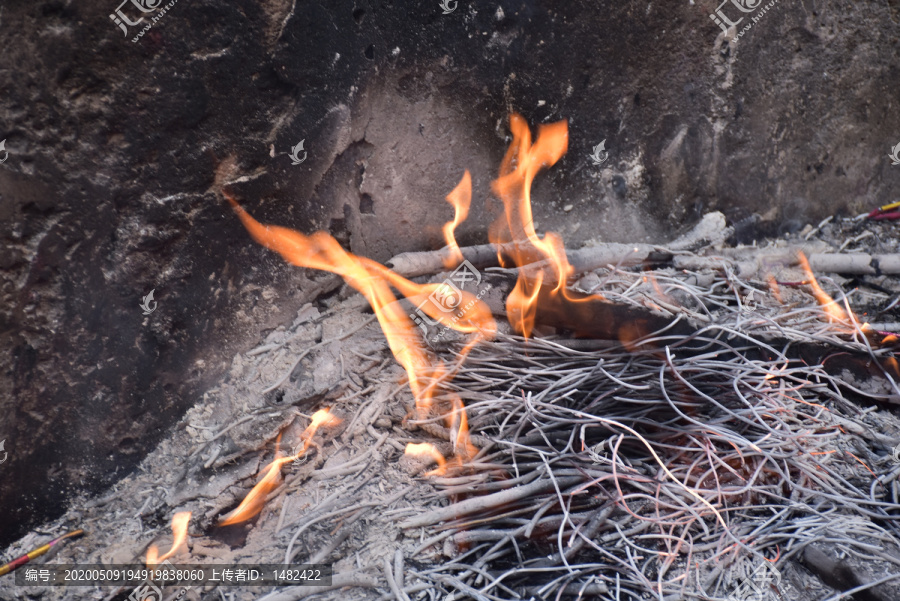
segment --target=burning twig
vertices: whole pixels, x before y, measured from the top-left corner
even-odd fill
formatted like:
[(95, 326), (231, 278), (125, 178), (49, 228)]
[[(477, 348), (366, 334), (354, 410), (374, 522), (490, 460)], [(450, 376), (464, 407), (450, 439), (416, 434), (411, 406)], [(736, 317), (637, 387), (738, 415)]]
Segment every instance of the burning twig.
[[(634, 267), (643, 265), (657, 252), (661, 257), (654, 261), (671, 260), (672, 256), (662, 247), (640, 244), (603, 243), (586, 249), (566, 251), (569, 263), (575, 268), (575, 273), (581, 273), (611, 265), (621, 267)], [(436, 251), (410, 252), (398, 254), (385, 264), (395, 272), (406, 277), (413, 277), (436, 274), (446, 269), (447, 262), (456, 256), (449, 246)], [(504, 244), (490, 244), (460, 247), (462, 258), (478, 268), (497, 267), (501, 265), (500, 257), (511, 254), (516, 245), (511, 242)], [(544, 258), (535, 258), (535, 262), (526, 264), (520, 267), (543, 262)]]

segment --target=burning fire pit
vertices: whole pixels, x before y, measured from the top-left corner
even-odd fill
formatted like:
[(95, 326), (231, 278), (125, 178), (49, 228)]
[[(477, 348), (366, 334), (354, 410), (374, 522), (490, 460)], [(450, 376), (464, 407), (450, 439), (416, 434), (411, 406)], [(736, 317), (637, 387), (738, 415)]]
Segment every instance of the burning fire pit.
[[(717, 601), (838, 599), (837, 590), (855, 599), (899, 599), (898, 422), (891, 407), (900, 401), (896, 325), (882, 319), (894, 310), (877, 286), (845, 296), (833, 279), (813, 271), (846, 260), (829, 242), (887, 226), (859, 218), (824, 224), (770, 246), (728, 247), (724, 217), (710, 213), (692, 233), (662, 245), (599, 245), (569, 252), (558, 234), (539, 235), (533, 223), (530, 191), (537, 172), (551, 167), (568, 149), (567, 123), (541, 125), (534, 140), (523, 117), (511, 115), (512, 140), (492, 189), (504, 207), (490, 229), (490, 245), (460, 248), (454, 234), (470, 210), (472, 185), (468, 171), (447, 198), (456, 214), (443, 228), (447, 246), (439, 252), (398, 255), (386, 265), (349, 253), (328, 233), (307, 234), (254, 220), (253, 201), (223, 193), (252, 238), (293, 265), (336, 273), (347, 286), (302, 308), (291, 326), (278, 328), (258, 347), (235, 357), (227, 377), (206, 394), (136, 472), (102, 498), (76, 500), (65, 516), (16, 542), (11, 549), (21, 555), (76, 527), (88, 535), (54, 544), (53, 564), (251, 566), (327, 565), (328, 581), (260, 588), (238, 580), (159, 587), (163, 598), (290, 600), (316, 595), (335, 599), (705, 599)], [(42, 585), (40, 557), (16, 569), (21, 587), (0, 579), (2, 598), (143, 599), (147, 589), (129, 585), (56, 588)], [(873, 249), (852, 256), (860, 274), (896, 260)]]

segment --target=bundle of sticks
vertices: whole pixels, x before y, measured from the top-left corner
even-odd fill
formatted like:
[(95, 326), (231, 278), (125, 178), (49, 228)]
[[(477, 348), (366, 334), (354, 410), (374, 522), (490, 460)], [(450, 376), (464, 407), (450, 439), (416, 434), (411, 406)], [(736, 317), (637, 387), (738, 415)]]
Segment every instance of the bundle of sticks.
[[(404, 528), (429, 528), (431, 535), (415, 552), (442, 551), (453, 558), (411, 573), (406, 581), (425, 583), (456, 599), (560, 598), (741, 600), (753, 569), (763, 566), (780, 576), (770, 584), (772, 599), (822, 599), (780, 573), (801, 567), (854, 599), (893, 599), (900, 590), (900, 530), (897, 512), (899, 466), (887, 458), (897, 442), (851, 399), (882, 403), (900, 400), (893, 372), (892, 341), (884, 334), (876, 338), (852, 317), (839, 326), (812, 294), (797, 288), (790, 302), (760, 293), (760, 282), (745, 281), (725, 262), (716, 270), (665, 269), (637, 272), (609, 265), (594, 276), (592, 292), (602, 292), (608, 313), (595, 318), (587, 339), (555, 335), (526, 339), (505, 333), (474, 348), (453, 380), (441, 384), (465, 399), (472, 432), (489, 441), (470, 465), (434, 479), (434, 501), (450, 503), (405, 521)], [(570, 326), (585, 315), (545, 315), (545, 322)], [(863, 575), (853, 561), (879, 564), (879, 578)], [(394, 268), (422, 264), (421, 256), (394, 259)], [(643, 318), (642, 326), (623, 338), (621, 326)], [(480, 250), (465, 256), (478, 261)], [(879, 386), (862, 385), (874, 377)]]

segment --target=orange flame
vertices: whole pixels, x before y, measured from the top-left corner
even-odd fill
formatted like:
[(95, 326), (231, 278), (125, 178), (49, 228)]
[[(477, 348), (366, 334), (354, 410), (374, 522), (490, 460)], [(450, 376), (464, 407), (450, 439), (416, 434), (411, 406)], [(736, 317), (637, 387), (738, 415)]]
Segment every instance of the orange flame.
[(447, 425), (451, 432), (451, 439), (453, 442), (454, 450), (459, 458), (464, 461), (468, 461), (475, 457), (478, 449), (472, 444), (470, 436), (465, 408), (460, 398), (454, 395), (452, 402), (452, 409), (446, 416)]
[(521, 273), (515, 286), (507, 298), (506, 305), (509, 322), (517, 331), (528, 337), (533, 329), (536, 317), (538, 298), (544, 275), (543, 271), (539, 271), (532, 280), (528, 280)]
[(808, 260), (801, 250), (797, 255), (801, 266), (807, 277), (807, 283), (811, 286), (813, 295), (826, 313), (831, 323), (837, 322), (846, 324), (849, 320), (849, 316), (841, 306), (820, 287), (810, 267)]
[(173, 516), (171, 525), (173, 534), (173, 541), (171, 549), (166, 553), (160, 557), (158, 549), (154, 544), (148, 548), (146, 556), (146, 565), (150, 568), (167, 559), (175, 554), (180, 546), (186, 542), (189, 523), (192, 513), (188, 512), (178, 512)]
[[(427, 403), (423, 379), (432, 376), (434, 362), (429, 357), (413, 324), (390, 289), (390, 285), (411, 299), (425, 298), (440, 291), (441, 283), (415, 284), (374, 261), (346, 252), (335, 239), (325, 232), (317, 232), (309, 236), (287, 228), (263, 225), (255, 220), (226, 193), (227, 198), (250, 234), (258, 243), (282, 255), (284, 259), (295, 265), (329, 271), (341, 276), (367, 299), (379, 322), (394, 356), (408, 374), (411, 388), (418, 403)], [(460, 304), (469, 308), (461, 318), (456, 318), (432, 303), (425, 302), (420, 307), (428, 316), (442, 325), (464, 333), (475, 333), (483, 337), (492, 337), (497, 329), (489, 307), (474, 295), (466, 291), (461, 291), (462, 298)]]
[(327, 427), (339, 425), (342, 420), (329, 412), (329, 409), (325, 408), (316, 411), (311, 417), (311, 424), (301, 433), (302, 446), (301, 450), (291, 457), (291, 460), (303, 455), (308, 449), (313, 437), (320, 426), (325, 426)]
[(443, 226), (443, 231), (446, 242), (450, 250), (450, 255), (444, 262), (446, 268), (451, 269), (463, 261), (463, 256), (455, 237), (455, 229), (467, 218), (471, 201), (471, 176), (467, 169), (457, 187), (445, 198), (455, 209), (454, 219)]
[(780, 290), (777, 280), (774, 275), (769, 274), (767, 278), (768, 285), (774, 296), (780, 304), (785, 304), (782, 296)]
[(443, 456), (431, 443), (408, 443), (405, 450), (405, 454), (414, 457), (422, 459), (429, 458), (439, 465), (435, 470), (430, 471), (425, 475), (441, 475), (446, 472), (447, 464), (446, 460)]
[(311, 424), (301, 433), (302, 448), (298, 453), (282, 458), (278, 449), (272, 462), (261, 471), (268, 469), (265, 475), (251, 490), (238, 507), (217, 525), (226, 526), (242, 522), (250, 519), (257, 515), (262, 509), (269, 493), (279, 486), (282, 480), (281, 467), (286, 463), (293, 461), (306, 452), (316, 432), (320, 426), (332, 426), (340, 424), (342, 420), (331, 414), (327, 408), (316, 411), (311, 417)]
[(253, 488), (235, 510), (217, 525), (225, 526), (239, 523), (250, 519), (260, 513), (266, 501), (266, 496), (281, 483), (282, 479), (280, 470), (283, 465), (293, 460), (295, 456), (281, 457), (276, 451), (276, 456), (265, 475)]
[(515, 265), (521, 267), (539, 261), (545, 262), (531, 268), (532, 276), (521, 269), (516, 284), (506, 301), (507, 312), (515, 329), (527, 337), (533, 329), (542, 285), (554, 286), (547, 298), (559, 303), (576, 302), (583, 300), (603, 300), (599, 295), (577, 300), (567, 293), (566, 282), (574, 271), (567, 258), (562, 240), (556, 233), (548, 232), (543, 239), (538, 236), (534, 228), (530, 194), (532, 182), (541, 169), (554, 165), (567, 152), (568, 138), (567, 122), (563, 121), (539, 126), (537, 139), (532, 145), (530, 128), (520, 115), (514, 114), (509, 117), (513, 140), (502, 162), (498, 179), (493, 182), (492, 189), (503, 202), (506, 222), (498, 221), (491, 225), (489, 236), (492, 243), (499, 244), (511, 243), (511, 257)]

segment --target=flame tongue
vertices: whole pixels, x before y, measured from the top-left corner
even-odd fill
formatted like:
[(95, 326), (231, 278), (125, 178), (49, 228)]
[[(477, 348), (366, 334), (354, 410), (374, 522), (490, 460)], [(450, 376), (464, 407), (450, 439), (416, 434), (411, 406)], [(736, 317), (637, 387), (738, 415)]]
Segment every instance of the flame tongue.
[(331, 414), (329, 410), (325, 408), (316, 411), (311, 417), (311, 424), (301, 433), (302, 446), (301, 450), (295, 455), (291, 457), (292, 460), (297, 457), (301, 456), (307, 451), (318, 428), (322, 426), (335, 426), (341, 423), (341, 419)]
[(265, 475), (250, 492), (233, 512), (219, 523), (219, 526), (233, 525), (250, 519), (260, 513), (266, 501), (268, 494), (282, 482), (281, 467), (296, 457), (281, 457), (276, 452), (276, 457), (269, 466)]
[(477, 453), (477, 450), (472, 443), (470, 438), (466, 411), (461, 399), (454, 395), (452, 402), (452, 409), (446, 418), (448, 428), (450, 429), (454, 450), (459, 458), (463, 461), (468, 461), (474, 458)]
[(845, 310), (830, 296), (822, 289), (815, 277), (807, 259), (803, 252), (798, 252), (798, 260), (807, 278), (807, 282), (811, 287), (813, 295), (816, 299), (832, 323), (847, 323), (849, 318)]
[[(516, 285), (507, 299), (507, 314), (513, 327), (527, 337), (533, 329), (538, 309), (542, 304), (565, 309), (566, 305), (576, 302), (604, 300), (598, 295), (578, 300), (566, 291), (566, 280), (575, 272), (568, 261), (562, 239), (554, 233), (547, 233), (542, 240), (534, 229), (530, 192), (532, 182), (539, 171), (556, 163), (567, 152), (568, 138), (567, 122), (563, 121), (538, 127), (538, 139), (532, 145), (530, 129), (521, 115), (513, 114), (510, 119), (513, 140), (502, 162), (498, 179), (493, 182), (492, 188), (504, 203), (505, 219), (491, 225), (490, 240), (496, 244), (507, 244), (514, 263), (520, 267), (535, 263), (539, 264), (528, 270), (520, 270)], [(542, 289), (552, 286), (551, 294), (542, 294)]]
[[(226, 195), (247, 230), (257, 242), (278, 253), (289, 262), (295, 265), (329, 271), (343, 277), (346, 282), (366, 298), (375, 313), (394, 356), (408, 374), (411, 388), (418, 403), (428, 403), (422, 381), (433, 372), (435, 363), (430, 358), (417, 334), (417, 330), (390, 289), (391, 284), (407, 297), (428, 297), (442, 284), (415, 284), (374, 261), (347, 253), (334, 238), (323, 232), (317, 232), (309, 236), (287, 228), (261, 225), (230, 197)], [(477, 332), (484, 336), (492, 336), (497, 328), (488, 306), (468, 292), (463, 292), (463, 302), (471, 306), (462, 319), (456, 319), (429, 303), (422, 304), (422, 309), (441, 324), (465, 333)]]
[(513, 114), (510, 119), (513, 140), (502, 162), (498, 179), (493, 182), (492, 189), (503, 202), (506, 219), (505, 223), (496, 223), (492, 225), (491, 241), (497, 243), (512, 242), (514, 263), (520, 266), (542, 259), (554, 259), (558, 274), (568, 275), (565, 253), (558, 257), (558, 240), (543, 241), (538, 237), (534, 228), (530, 196), (532, 182), (539, 171), (556, 163), (567, 150), (568, 138), (567, 123), (563, 121), (539, 127), (538, 140), (532, 145), (530, 129), (521, 115)]
[(463, 261), (463, 256), (455, 238), (455, 228), (467, 218), (471, 201), (471, 177), (467, 169), (462, 179), (455, 189), (445, 198), (455, 209), (454, 219), (443, 226), (444, 236), (451, 254), (445, 261), (445, 267), (451, 269)]
[(445, 422), (451, 434), (450, 438), (456, 455), (452, 464), (448, 462), (436, 447), (429, 443), (408, 443), (405, 450), (405, 455), (421, 458), (431, 459), (437, 463), (438, 467), (426, 473), (426, 475), (444, 475), (451, 465), (460, 466), (474, 458), (477, 453), (477, 448), (472, 444), (469, 432), (465, 408), (460, 398), (453, 395), (451, 401), (452, 408), (445, 416)]
[(264, 226), (252, 218), (232, 198), (228, 197), (243, 224), (257, 242), (268, 248), (281, 254), (284, 259), (295, 265), (330, 271), (343, 277), (348, 284), (364, 295), (372, 307), (384, 332), (394, 356), (410, 376), (410, 385), (415, 394), (419, 391), (417, 375), (428, 369), (429, 362), (408, 318), (402, 311), (384, 279), (376, 277), (366, 268), (366, 264), (347, 252), (330, 236), (320, 231), (308, 237), (293, 230), (276, 226)]
[(407, 443), (404, 454), (414, 457), (421, 458), (427, 458), (432, 460), (439, 465), (437, 468), (428, 473), (428, 475), (440, 475), (446, 473), (447, 462), (441, 453), (431, 443)]
[[(299, 232), (278, 226), (266, 226), (256, 221), (232, 198), (225, 194), (247, 230), (258, 243), (281, 254), (284, 259), (295, 265), (329, 271), (341, 276), (367, 299), (381, 326), (393, 355), (407, 373), (411, 390), (416, 400), (417, 415), (421, 420), (427, 417), (432, 408), (432, 401), (448, 371), (442, 363), (431, 358), (418, 335), (418, 330), (392, 292), (391, 286), (413, 301), (440, 295), (447, 284), (415, 284), (374, 261), (347, 253), (331, 235), (321, 232), (307, 236)], [(464, 356), (482, 337), (492, 337), (496, 331), (496, 325), (489, 307), (469, 291), (459, 290), (460, 306), (465, 307), (463, 311), (448, 312), (434, 302), (424, 302), (417, 306), (438, 323), (464, 333), (476, 334), (474, 340), (462, 350)], [(266, 495), (280, 483), (280, 466), (293, 458), (276, 458), (266, 475), (241, 504), (221, 525), (243, 521), (257, 514), (264, 504)], [(454, 236), (455, 227), (466, 217), (471, 197), (471, 177), (467, 171), (461, 182), (447, 198), (455, 208), (455, 219), (445, 225), (444, 230), (453, 260), (460, 260), (462, 256)], [(470, 441), (462, 402), (457, 397), (448, 420), (455, 434), (457, 452), (466, 457), (474, 456), (475, 450)]]
[(239, 523), (251, 519), (261, 511), (269, 494), (282, 483), (281, 469), (283, 465), (294, 460), (305, 453), (312, 442), (312, 439), (319, 427), (338, 425), (343, 420), (331, 414), (327, 408), (316, 411), (311, 417), (311, 424), (301, 433), (302, 448), (296, 454), (283, 458), (277, 448), (273, 462), (261, 470), (266, 471), (265, 476), (258, 482), (234, 511), (219, 523), (220, 527)]
[(515, 286), (507, 298), (506, 307), (509, 321), (516, 331), (520, 332), (526, 337), (530, 336), (534, 326), (538, 307), (537, 302), (543, 281), (544, 271), (539, 271), (533, 280), (521, 273)]
[(192, 512), (178, 512), (173, 517), (172, 521), (173, 541), (171, 549), (166, 553), (160, 557), (158, 549), (154, 544), (148, 548), (146, 556), (146, 566), (152, 567), (174, 555), (182, 544), (186, 541), (188, 528)]

